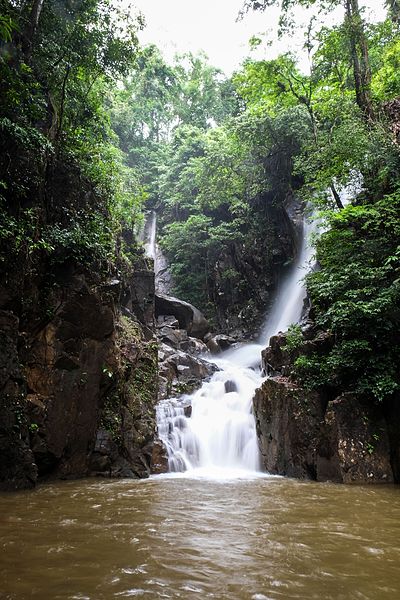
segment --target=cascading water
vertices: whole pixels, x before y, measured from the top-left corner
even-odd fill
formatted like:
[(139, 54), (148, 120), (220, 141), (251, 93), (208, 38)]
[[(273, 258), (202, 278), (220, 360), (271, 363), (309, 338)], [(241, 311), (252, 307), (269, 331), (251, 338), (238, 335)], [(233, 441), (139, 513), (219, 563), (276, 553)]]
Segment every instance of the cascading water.
[(152, 211), (146, 223), (146, 237), (147, 241), (145, 246), (146, 254), (150, 257), (156, 260), (157, 251), (156, 244), (156, 237), (157, 217), (156, 212)]
[(264, 378), (260, 368), (260, 353), (268, 344), (270, 337), (279, 331), (285, 331), (291, 323), (299, 322), (306, 293), (302, 281), (313, 255), (308, 240), (312, 226), (305, 222), (302, 245), (298, 257), (280, 288), (261, 333), (259, 342), (225, 352), (221, 357), (211, 359), (221, 369), (193, 395), (161, 401), (157, 408), (157, 419), (159, 436), (167, 448), (170, 472), (188, 471), (195, 476), (239, 477), (257, 474), (261, 469), (254, 417), (252, 413), (252, 400), (256, 388), (260, 386)]
[(170, 273), (168, 261), (157, 243), (157, 215), (155, 211), (148, 214), (145, 225), (145, 240), (146, 238), (145, 248), (146, 254), (154, 260), (155, 287), (156, 293), (167, 295), (169, 295), (173, 286), (171, 273)]

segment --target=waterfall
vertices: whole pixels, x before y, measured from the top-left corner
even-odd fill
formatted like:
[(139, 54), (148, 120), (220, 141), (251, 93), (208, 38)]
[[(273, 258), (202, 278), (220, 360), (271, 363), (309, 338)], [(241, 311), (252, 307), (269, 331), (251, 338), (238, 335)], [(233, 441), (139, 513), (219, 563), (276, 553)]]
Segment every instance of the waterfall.
[[(194, 476), (236, 477), (254, 475), (261, 469), (254, 417), (252, 411), (252, 399), (257, 388), (261, 385), (264, 378), (260, 368), (260, 353), (268, 344), (270, 337), (279, 331), (285, 331), (291, 323), (297, 323), (300, 319), (306, 292), (302, 281), (308, 269), (312, 254), (308, 239), (313, 227), (305, 222), (303, 228), (302, 244), (297, 258), (279, 289), (261, 332), (258, 342), (227, 351), (220, 357), (211, 359), (220, 369), (192, 395), (169, 399), (159, 403), (157, 410), (158, 435), (167, 448), (170, 471), (177, 472), (187, 471)], [(187, 416), (187, 405), (191, 405), (191, 415)]]
[(146, 241), (145, 246), (146, 255), (153, 259), (154, 263), (155, 285), (156, 293), (167, 295), (170, 295), (173, 287), (172, 276), (169, 267), (169, 263), (158, 244), (157, 243), (157, 215), (154, 210), (147, 215), (145, 226), (145, 237)]
[(157, 217), (156, 212), (152, 211), (147, 219), (146, 224), (146, 240), (145, 249), (148, 256), (152, 258), (156, 261), (157, 250), (156, 243), (156, 237)]

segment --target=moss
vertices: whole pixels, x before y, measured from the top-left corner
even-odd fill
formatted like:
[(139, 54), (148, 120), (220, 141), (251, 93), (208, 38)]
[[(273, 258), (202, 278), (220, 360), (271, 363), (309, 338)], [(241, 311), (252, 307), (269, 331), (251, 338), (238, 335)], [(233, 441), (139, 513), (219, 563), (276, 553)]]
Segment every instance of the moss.
[(141, 325), (134, 320), (125, 316), (119, 316), (115, 344), (115, 352), (112, 357), (113, 363), (106, 366), (103, 371), (112, 374), (112, 382), (103, 406), (100, 423), (103, 428), (110, 432), (113, 440), (122, 451), (125, 444), (124, 439), (124, 410), (128, 410), (132, 417), (135, 434), (135, 445), (142, 447), (153, 432), (155, 424), (155, 415), (154, 406), (157, 398), (158, 386), (158, 345), (155, 340), (145, 341)]
[(110, 433), (113, 441), (120, 447), (122, 443), (122, 435), (121, 431), (122, 423), (122, 416), (120, 412), (120, 408), (121, 404), (120, 400), (120, 396), (117, 390), (114, 390), (106, 399), (103, 408), (100, 423), (101, 427)]

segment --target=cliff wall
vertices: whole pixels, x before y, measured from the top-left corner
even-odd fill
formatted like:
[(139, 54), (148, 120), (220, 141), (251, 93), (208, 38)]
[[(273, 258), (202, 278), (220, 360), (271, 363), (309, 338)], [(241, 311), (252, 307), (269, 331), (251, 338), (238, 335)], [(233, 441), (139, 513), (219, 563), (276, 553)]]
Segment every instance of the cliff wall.
[(253, 403), (262, 459), (267, 472), (299, 478), (347, 483), (382, 483), (399, 482), (399, 418), (398, 403), (384, 404), (374, 403), (356, 394), (343, 392), (337, 395), (327, 390), (312, 391), (301, 386), (293, 376), (293, 363), (296, 353), (321, 350), (329, 341), (326, 335), (315, 335), (295, 352), (287, 349), (287, 338), (283, 333), (271, 338), (271, 345), (263, 353), (264, 368), (272, 374), (256, 392)]
[[(34, 486), (37, 481), (52, 478), (73, 478), (94, 475), (118, 477), (146, 477), (149, 473), (155, 426), (155, 404), (157, 396), (157, 345), (154, 335), (154, 275), (151, 264), (137, 254), (130, 260), (110, 262), (96, 254), (96, 237), (102, 233), (100, 227), (89, 237), (90, 227), (83, 229), (83, 221), (99, 209), (97, 193), (74, 165), (55, 160), (48, 164), (44, 174), (37, 163), (26, 165), (22, 149), (13, 165), (25, 168), (28, 190), (20, 197), (10, 190), (7, 206), (2, 205), (5, 226), (15, 226), (15, 231), (25, 231), (27, 239), (17, 242), (3, 229), (1, 238), (0, 292), (0, 489), (15, 489)], [(34, 219), (31, 230), (21, 228), (29, 217)], [(50, 243), (51, 234), (57, 236), (55, 243)]]

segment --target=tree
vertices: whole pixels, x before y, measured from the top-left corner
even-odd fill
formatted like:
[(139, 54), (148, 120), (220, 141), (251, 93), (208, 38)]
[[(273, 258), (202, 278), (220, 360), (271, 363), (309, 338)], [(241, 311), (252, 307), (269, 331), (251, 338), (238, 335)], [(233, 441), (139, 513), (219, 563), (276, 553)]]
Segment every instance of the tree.
[[(356, 99), (357, 103), (367, 120), (374, 120), (374, 114), (370, 91), (371, 75), (369, 60), (368, 46), (364, 22), (362, 18), (358, 0), (330, 0), (328, 3), (320, 2), (320, 10), (332, 9), (340, 5), (345, 9), (345, 25), (348, 42), (348, 51), (352, 66)], [(317, 0), (287, 0), (282, 4), (281, 21), (281, 25), (284, 29), (290, 19), (289, 18), (290, 9), (297, 5), (308, 7), (315, 5)], [(246, 0), (243, 10), (263, 10), (277, 3), (279, 0)]]

